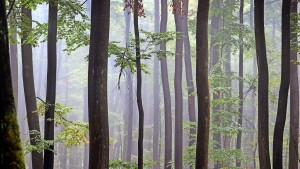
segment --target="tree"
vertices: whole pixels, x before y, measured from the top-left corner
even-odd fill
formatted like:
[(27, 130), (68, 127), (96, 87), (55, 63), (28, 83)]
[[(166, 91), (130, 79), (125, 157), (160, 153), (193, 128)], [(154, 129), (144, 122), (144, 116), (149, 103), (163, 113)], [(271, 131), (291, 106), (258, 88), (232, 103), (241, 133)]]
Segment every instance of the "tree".
[(286, 119), (287, 107), (288, 97), (290, 78), (290, 12), (291, 0), (283, 0), (282, 5), (282, 51), (281, 62), (282, 60), (281, 67), (281, 81), (280, 85), (279, 94), (277, 114), (276, 118), (274, 131), (273, 148), (273, 165), (274, 169), (282, 169), (282, 160), (283, 140), (284, 128)]
[(196, 36), (196, 53), (197, 51), (196, 58), (196, 79), (198, 102), (198, 125), (197, 134), (196, 157), (196, 164), (195, 169), (208, 169), (208, 153), (209, 137), (210, 115), (210, 99), (209, 95), (208, 74), (208, 22), (209, 4), (209, 0), (199, 0), (198, 2)]
[[(153, 116), (154, 125), (153, 138), (153, 161), (157, 161), (158, 162), (160, 161), (159, 144), (160, 121), (160, 94), (159, 75), (159, 61), (157, 55), (154, 55), (154, 71), (153, 75), (154, 80), (153, 91), (154, 98), (153, 111), (154, 109)], [(159, 33), (159, 20), (160, 22), (159, 15), (159, 0), (155, 0), (155, 5), (154, 9), (155, 13), (155, 33)], [(159, 169), (160, 167), (160, 165), (158, 164), (153, 166), (154, 169)], [(155, 46), (156, 51), (157, 50), (159, 50), (159, 46)]]
[[(22, 21), (24, 25), (23, 35), (21, 40), (22, 42), (21, 48), (22, 52), (22, 56), (23, 80), (25, 100), (27, 113), (27, 118), (29, 131), (30, 143), (31, 145), (35, 146), (38, 144), (37, 140), (41, 139), (39, 120), (39, 116), (37, 110), (36, 98), (34, 80), (33, 70), (32, 49), (32, 45), (26, 41), (30, 32), (32, 28), (32, 17), (31, 10), (26, 8), (25, 5), (22, 8)], [(41, 152), (33, 151), (32, 154), (32, 168), (35, 169), (39, 169), (43, 168), (43, 153)]]
[[(161, 76), (163, 92), (164, 102), (164, 108), (165, 128), (165, 139), (164, 164), (164, 168), (167, 169), (171, 169), (171, 167), (170, 163), (172, 159), (172, 116), (171, 109), (172, 109), (171, 105), (171, 101), (168, 72), (167, 61), (166, 56), (161, 57)], [(166, 32), (168, 14), (167, 5), (167, 1), (165, 0), (161, 0), (161, 15), (160, 32), (162, 33)], [(166, 51), (166, 45), (167, 44), (163, 43), (160, 46), (160, 50), (165, 51)]]
[(256, 51), (258, 71), (258, 128), (259, 158), (260, 168), (267, 169), (271, 169), (269, 151), (269, 126), (268, 122), (269, 118), (269, 108), (268, 103), (269, 105), (268, 97), (269, 83), (268, 66), (266, 52), (265, 34), (264, 29), (264, 0), (254, 0), (254, 17), (255, 31)]
[(89, 169), (107, 169), (109, 162), (109, 135), (108, 114), (107, 91), (107, 77), (108, 55), (109, 33), (110, 4), (110, 0), (103, 0), (101, 1), (93, 0), (91, 7), (91, 26), (90, 41), (88, 73), (88, 98), (89, 124), (90, 140), (89, 163)]
[[(189, 0), (184, 0), (183, 3), (183, 13), (184, 11), (182, 25), (183, 23), (183, 32), (184, 40), (183, 38), (184, 48), (184, 56), (186, 75), (186, 79), (188, 94), (188, 102), (189, 120), (191, 122), (196, 122), (195, 102), (194, 88), (194, 84), (192, 70), (191, 58), (190, 49), (190, 41), (188, 31), (188, 20), (189, 4)], [(190, 136), (189, 141), (189, 146), (192, 146), (195, 142), (194, 134), (195, 136), (196, 134), (196, 129), (194, 125), (192, 125), (189, 132)]]
[[(299, 122), (299, 91), (298, 72), (298, 68), (296, 64), (291, 64), (290, 67), (290, 129), (289, 150), (289, 168), (298, 168), (298, 158), (299, 158), (298, 154)], [(292, 62), (298, 61), (297, 60), (297, 30), (296, 30), (298, 19), (297, 14), (298, 14), (297, 10), (297, 6), (298, 4), (297, 0), (292, 0), (291, 5), (291, 36), (290, 34), (291, 42), (291, 49), (290, 58)]]
[[(242, 126), (243, 106), (243, 99), (244, 101), (243, 94), (243, 68), (244, 70), (243, 61), (243, 26), (244, 4), (244, 0), (240, 0), (240, 4), (239, 19), (240, 24), (239, 41), (239, 109), (238, 107), (239, 114), (238, 123), (241, 128)], [(237, 137), (236, 148), (239, 150), (241, 150), (242, 140), (242, 133), (241, 129), (238, 133)], [(241, 163), (239, 159), (237, 159), (236, 166), (236, 167), (240, 167), (241, 165)]]
[[(183, 40), (179, 38), (176, 39), (175, 64), (174, 86), (175, 88), (175, 136), (174, 161), (174, 165), (175, 169), (182, 169), (182, 160), (183, 152), (182, 154), (183, 144), (183, 105), (182, 84), (182, 62), (183, 44)], [(175, 22), (176, 32), (180, 33), (182, 35), (183, 30), (182, 29), (182, 2), (179, 0), (173, 0), (172, 3)]]
[(1, 126), (0, 131), (1, 136), (0, 141), (0, 157), (1, 155), (0, 164), (0, 168), (25, 168), (22, 146), (16, 112), (13, 94), (11, 75), (10, 64), (9, 49), (8, 34), (6, 6), (6, 0), (0, 0), (0, 66), (0, 113), (0, 122)]
[(138, 169), (142, 169), (143, 167), (143, 151), (144, 151), (143, 147), (144, 127), (144, 112), (142, 100), (142, 77), (141, 62), (140, 43), (139, 26), (138, 24), (139, 10), (141, 10), (140, 5), (141, 5), (139, 1), (140, 0), (134, 0), (134, 16), (133, 14), (134, 20), (134, 27), (135, 41), (136, 61), (135, 59), (136, 64), (137, 82), (137, 102), (139, 114), (139, 122), (138, 126), (139, 130), (138, 135)]
[[(129, 119), (127, 121), (127, 134), (125, 138), (127, 140), (125, 140), (127, 144), (124, 148), (126, 151), (123, 152), (126, 153), (125, 158), (126, 161), (131, 161), (132, 147), (132, 137), (133, 129), (132, 131), (133, 125), (133, 85), (132, 74), (130, 68), (126, 68), (126, 91), (125, 89), (126, 93), (125, 96), (127, 96), (127, 99), (125, 99), (125, 107), (126, 105), (125, 114), (126, 115), (125, 119)], [(126, 46), (128, 46), (130, 42), (129, 41), (130, 32), (131, 14), (131, 9), (127, 7), (126, 9), (126, 2), (125, 4), (125, 11), (124, 9), (125, 22), (126, 26), (125, 27), (125, 34)]]
[[(44, 136), (45, 140), (54, 140), (54, 113), (55, 109), (56, 89), (56, 77), (57, 57), (56, 51), (57, 29), (57, 20), (58, 8), (55, 0), (51, 0), (50, 2), (49, 0), (49, 7), (48, 40), (48, 45), (47, 49), (48, 59), (47, 78), (46, 101), (47, 107), (45, 111), (45, 132)], [(53, 169), (54, 165), (54, 145), (49, 145), (49, 149), (45, 149), (44, 154), (44, 169)]]

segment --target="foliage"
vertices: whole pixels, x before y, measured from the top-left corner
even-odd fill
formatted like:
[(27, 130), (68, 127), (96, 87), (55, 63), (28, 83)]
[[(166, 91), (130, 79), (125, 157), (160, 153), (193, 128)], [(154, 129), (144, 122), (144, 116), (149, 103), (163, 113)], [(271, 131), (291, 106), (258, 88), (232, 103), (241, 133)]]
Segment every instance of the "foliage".
[[(109, 168), (116, 169), (137, 169), (138, 167), (136, 163), (132, 161), (132, 162), (117, 160), (110, 160), (109, 164)], [(148, 162), (146, 162), (143, 164), (144, 168), (150, 168), (154, 165), (159, 163), (158, 162), (150, 161)]]

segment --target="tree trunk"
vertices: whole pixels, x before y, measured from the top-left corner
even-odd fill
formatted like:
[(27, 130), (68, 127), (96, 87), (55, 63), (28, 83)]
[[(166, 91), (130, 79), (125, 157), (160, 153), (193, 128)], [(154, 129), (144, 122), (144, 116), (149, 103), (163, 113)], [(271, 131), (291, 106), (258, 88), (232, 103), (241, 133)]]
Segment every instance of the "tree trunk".
[[(243, 22), (244, 0), (240, 0), (240, 4), (239, 19), (240, 24), (239, 41), (239, 106), (238, 110), (239, 114), (238, 123), (240, 127), (242, 127), (243, 107), (243, 85), (243, 68), (244, 70), (243, 61)], [(242, 142), (242, 132), (240, 129), (237, 135), (236, 149), (241, 150)], [(239, 158), (237, 158), (236, 161), (236, 167), (241, 167), (241, 162)]]
[(136, 63), (137, 83), (137, 102), (139, 114), (138, 137), (138, 169), (142, 169), (143, 167), (143, 147), (144, 127), (144, 112), (142, 100), (142, 77), (141, 64), (140, 45), (139, 29), (138, 20), (138, 10), (139, 0), (134, 0), (134, 29), (135, 37), (136, 45), (135, 43), (136, 49)]
[[(177, 38), (176, 41), (175, 62), (175, 73), (174, 77), (175, 97), (175, 138), (174, 157), (174, 165), (175, 169), (182, 169), (182, 159), (183, 155), (182, 151), (183, 147), (183, 105), (182, 84), (182, 61), (183, 45), (183, 41), (181, 38)], [(182, 16), (181, 1), (177, 0), (173, 0), (173, 9), (175, 22), (176, 32), (182, 34)]]
[[(159, 145), (160, 122), (160, 96), (159, 73), (159, 61), (156, 54), (155, 56), (154, 54), (154, 71), (153, 76), (154, 74), (153, 97), (154, 101), (153, 108), (153, 123), (154, 127), (153, 132), (153, 161), (160, 162)], [(160, 21), (159, 16), (159, 0), (155, 0), (155, 4), (154, 8), (155, 14), (154, 12), (155, 18), (155, 33), (159, 33), (160, 32), (159, 27), (160, 27), (159, 22)], [(157, 164), (152, 167), (155, 169), (159, 169), (161, 165)], [(159, 50), (159, 46), (156, 46), (155, 49), (158, 50)]]
[(198, 102), (198, 124), (197, 135), (196, 158), (196, 169), (208, 169), (208, 155), (209, 137), (210, 115), (210, 101), (208, 79), (208, 22), (209, 4), (209, 0), (198, 0), (197, 21), (196, 44), (196, 77), (197, 90)]
[[(25, 18), (26, 19), (22, 21), (26, 27), (28, 31), (24, 30), (23, 33), (22, 40), (22, 44), (21, 48), (22, 52), (22, 60), (23, 76), (23, 80), (25, 100), (27, 113), (27, 117), (29, 132), (35, 132), (34, 134), (32, 133), (29, 134), (30, 140), (30, 144), (34, 146), (38, 145), (37, 144), (36, 139), (40, 139), (41, 138), (39, 121), (39, 116), (37, 111), (37, 107), (35, 89), (33, 70), (32, 48), (31, 44), (25, 42), (31, 30), (32, 26), (32, 19), (31, 10), (27, 9), (26, 7), (22, 7), (22, 12), (23, 18)], [(32, 169), (39, 169), (43, 168), (43, 154), (36, 151), (33, 151), (31, 155), (32, 155)]]
[(266, 52), (266, 48), (264, 28), (264, 0), (254, 0), (255, 9), (254, 13), (255, 27), (256, 53), (257, 57), (258, 73), (258, 132), (259, 154), (259, 158), (260, 168), (265, 169), (270, 169), (271, 167), (270, 163), (269, 146), (269, 123), (268, 125), (269, 116), (268, 95), (269, 83), (268, 66)]
[(281, 62), (282, 60), (281, 69), (281, 81), (279, 93), (278, 107), (274, 130), (273, 149), (273, 165), (274, 169), (282, 169), (283, 165), (282, 160), (283, 144), (283, 140), (284, 128), (286, 119), (287, 107), (289, 87), (290, 77), (290, 8), (291, 0), (283, 0), (282, 7), (282, 51)]
[[(220, 25), (221, 17), (219, 12), (217, 15), (212, 16), (211, 23), (212, 30), (211, 31), (211, 50), (212, 48), (211, 57), (211, 64), (213, 71), (213, 72), (216, 76), (221, 74), (221, 65), (219, 64), (220, 54), (220, 48), (218, 36), (216, 36), (220, 31)], [(219, 92), (217, 90), (213, 95), (213, 100), (217, 100), (216, 101), (217, 105), (213, 105), (213, 117), (214, 117), (213, 121), (217, 127), (221, 127), (221, 122), (220, 115), (221, 105), (217, 103), (217, 102), (220, 98)], [(221, 149), (221, 133), (217, 131), (218, 132), (213, 133), (213, 141), (214, 139), (216, 146), (215, 144), (214, 149), (219, 150)], [(214, 0), (213, 2), (212, 0), (212, 5), (215, 10), (220, 10), (221, 6), (221, 0)], [(214, 167), (215, 169), (219, 169), (220, 165), (218, 161), (214, 161)], [(218, 82), (212, 87), (217, 88), (219, 87), (219, 82)], [(214, 79), (218, 81), (220, 80), (218, 79)]]
[[(195, 91), (194, 87), (192, 69), (191, 59), (190, 48), (190, 43), (188, 31), (188, 8), (189, 0), (184, 0), (183, 3), (184, 3), (183, 8), (184, 13), (183, 16), (183, 22), (182, 20), (183, 26), (183, 36), (185, 37), (183, 41), (184, 41), (184, 56), (186, 75), (186, 80), (188, 92), (188, 101), (189, 121), (192, 122), (196, 122), (195, 102), (194, 89)], [(190, 128), (189, 135), (190, 133), (189, 142), (189, 146), (191, 146), (195, 143), (196, 127), (192, 125)]]
[[(126, 124), (127, 126), (126, 130), (127, 129), (126, 133), (127, 133), (125, 140), (126, 144), (124, 146), (125, 159), (127, 161), (131, 161), (132, 149), (132, 143), (133, 115), (133, 83), (131, 71), (128, 67), (125, 71), (126, 71), (126, 82), (125, 86), (126, 86), (125, 92), (126, 92), (125, 96), (127, 97), (125, 100), (125, 107), (126, 105), (125, 114), (127, 117), (124, 118), (128, 119)], [(129, 43), (130, 30), (131, 16), (131, 12), (130, 8), (126, 8), (124, 11), (125, 21), (126, 27), (125, 34), (126, 46), (128, 46), (130, 42)]]
[(5, 7), (7, 2), (4, 0), (0, 0), (0, 62), (0, 108), (0, 133), (1, 137), (0, 142), (0, 168), (17, 168), (25, 168), (22, 146), (16, 112), (14, 101), (12, 85), (10, 65), (9, 48), (8, 36), (7, 17), (6, 18), (7, 12)]
[(88, 79), (88, 98), (89, 124), (90, 140), (89, 163), (89, 169), (107, 169), (109, 164), (109, 133), (108, 114), (107, 91), (107, 78), (108, 56), (109, 32), (110, 4), (110, 0), (105, 0), (99, 1), (93, 0), (91, 7), (91, 26), (89, 58)]
[[(45, 135), (44, 133), (45, 140), (54, 140), (54, 113), (55, 109), (56, 89), (56, 74), (57, 60), (56, 51), (57, 29), (57, 16), (58, 10), (54, 0), (49, 1), (49, 12), (48, 35), (48, 63), (47, 78), (47, 82), (46, 99), (47, 107), (45, 111)], [(50, 150), (45, 150), (44, 153), (44, 169), (53, 169), (54, 161), (54, 145), (49, 145)]]
[[(167, 60), (166, 56), (165, 56), (161, 58), (161, 76), (163, 92), (164, 102), (164, 110), (165, 130), (165, 141), (164, 162), (164, 168), (167, 169), (171, 169), (171, 167), (170, 163), (172, 160), (172, 117), (171, 108), (172, 110), (171, 104), (171, 100), (169, 84), (168, 69), (167, 64)], [(160, 31), (161, 33), (166, 32), (168, 14), (167, 6), (168, 8), (167, 1), (165, 0), (161, 0), (161, 16)], [(165, 51), (166, 51), (166, 44), (164, 43), (160, 45), (160, 50)]]
[[(290, 129), (289, 150), (289, 168), (291, 169), (295, 168), (296, 169), (298, 168), (298, 157), (299, 159), (298, 151), (299, 129), (299, 92), (298, 71), (298, 66), (295, 64), (291, 64), (290, 67)], [(297, 61), (297, 30), (296, 30), (298, 19), (297, 14), (298, 14), (297, 10), (297, 6), (298, 4), (297, 0), (292, 0), (291, 5), (291, 51), (290, 55), (291, 57), (291, 61)]]

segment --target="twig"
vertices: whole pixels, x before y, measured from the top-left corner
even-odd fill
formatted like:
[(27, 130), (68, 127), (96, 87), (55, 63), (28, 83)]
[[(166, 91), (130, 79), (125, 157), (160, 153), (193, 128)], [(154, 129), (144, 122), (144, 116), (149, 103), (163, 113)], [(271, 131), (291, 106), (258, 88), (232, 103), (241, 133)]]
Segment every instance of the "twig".
[(7, 16), (11, 13), (12, 10), (15, 3), (15, 0), (13, 0), (10, 7), (9, 12), (8, 11)]

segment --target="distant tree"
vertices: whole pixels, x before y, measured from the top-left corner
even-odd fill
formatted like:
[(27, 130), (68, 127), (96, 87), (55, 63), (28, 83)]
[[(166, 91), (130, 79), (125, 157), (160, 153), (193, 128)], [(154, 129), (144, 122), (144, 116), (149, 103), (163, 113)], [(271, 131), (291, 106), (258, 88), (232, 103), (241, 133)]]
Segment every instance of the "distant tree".
[[(171, 167), (170, 163), (172, 159), (172, 112), (170, 90), (169, 83), (167, 59), (164, 55), (161, 59), (161, 78), (163, 91), (164, 103), (164, 109), (165, 129), (165, 141), (164, 162), (164, 168), (167, 169), (171, 169)], [(168, 9), (167, 1), (165, 0), (161, 0), (161, 13), (160, 32), (162, 33), (166, 32), (167, 24), (168, 13)], [(160, 46), (160, 50), (165, 51), (166, 51), (166, 45), (167, 44), (163, 43)]]
[(198, 125), (197, 134), (196, 157), (196, 162), (195, 169), (208, 169), (208, 154), (209, 138), (210, 116), (210, 98), (209, 94), (208, 73), (208, 24), (209, 4), (209, 0), (199, 0), (198, 3), (197, 15), (196, 40), (196, 53), (197, 51), (196, 58), (196, 79), (198, 102)]
[[(37, 110), (36, 95), (35, 90), (33, 70), (32, 47), (32, 45), (26, 41), (30, 32), (32, 28), (32, 17), (31, 10), (26, 8), (25, 5), (22, 8), (22, 23), (24, 26), (23, 34), (21, 39), (22, 43), (21, 48), (22, 52), (22, 56), (23, 80), (25, 100), (27, 113), (27, 117), (29, 132), (30, 144), (34, 146), (38, 145), (37, 140), (41, 139), (40, 127), (39, 122), (39, 116)], [(43, 168), (43, 153), (41, 152), (34, 151), (31, 153), (32, 157), (32, 169), (39, 169)]]
[[(153, 116), (153, 127), (154, 125), (153, 134), (153, 161), (159, 162), (160, 160), (159, 144), (160, 124), (160, 91), (159, 78), (160, 74), (159, 67), (159, 61), (157, 55), (158, 54), (155, 54), (153, 60), (154, 58), (154, 63), (153, 76), (154, 80), (153, 91), (153, 111), (154, 109)], [(159, 31), (160, 26), (159, 21), (160, 21), (159, 14), (160, 16), (159, 7), (160, 9), (159, 0), (155, 0), (154, 3), (154, 10), (155, 24), (155, 28), (154, 32), (159, 34), (160, 30)], [(153, 166), (154, 169), (159, 169), (160, 165), (158, 164)], [(159, 45), (156, 45), (154, 49), (159, 50)]]
[[(241, 128), (242, 126), (243, 108), (243, 103), (244, 97), (243, 86), (244, 88), (243, 81), (244, 76), (243, 73), (243, 68), (244, 70), (243, 61), (244, 52), (243, 45), (243, 28), (244, 16), (243, 18), (244, 12), (244, 0), (240, 0), (239, 22), (240, 23), (239, 42), (239, 109), (238, 107), (239, 114), (238, 123)], [(236, 148), (239, 150), (241, 150), (242, 144), (242, 133), (241, 129), (238, 133), (237, 137)], [(241, 162), (238, 158), (236, 162), (236, 167), (240, 167), (241, 166)]]
[(0, 0), (0, 66), (0, 113), (0, 132), (1, 136), (0, 141), (0, 168), (13, 168), (11, 169), (25, 168), (25, 165), (20, 135), (15, 106), (13, 94), (11, 75), (10, 64), (9, 49), (7, 19), (6, 0)]
[(290, 55), (292, 63), (290, 66), (290, 128), (289, 149), (289, 167), (290, 169), (294, 168), (298, 168), (298, 162), (299, 156), (298, 151), (299, 129), (299, 91), (298, 70), (298, 66), (293, 62), (297, 62), (297, 30), (298, 16), (297, 7), (298, 3), (297, 0), (292, 0), (291, 5), (291, 51)]
[[(183, 39), (179, 38), (176, 39), (175, 60), (175, 73), (174, 77), (175, 99), (175, 135), (174, 140), (175, 138), (174, 157), (174, 165), (175, 169), (182, 169), (182, 163), (183, 151), (182, 153), (183, 145), (183, 103), (182, 82), (182, 70), (183, 62), (182, 64), (183, 44)], [(183, 31), (182, 26), (182, 18), (183, 12), (182, 5), (183, 5), (181, 0), (173, 0), (172, 2), (174, 15), (176, 32), (180, 33), (180, 37), (181, 36)]]
[(276, 119), (275, 123), (273, 143), (273, 165), (274, 169), (282, 169), (283, 161), (282, 157), (283, 149), (283, 138), (284, 130), (286, 119), (288, 96), (290, 81), (290, 16), (291, 0), (283, 0), (282, 5), (282, 43), (281, 70), (281, 80), (279, 92), (278, 106)]
[[(57, 58), (57, 52), (56, 48), (57, 34), (57, 19), (58, 9), (57, 4), (55, 0), (50, 0), (49, 3), (49, 10), (48, 33), (48, 38), (47, 45), (48, 43), (47, 52), (48, 56), (47, 73), (47, 80), (46, 99), (47, 107), (45, 111), (45, 123), (44, 136), (45, 140), (54, 140), (54, 113), (55, 109), (56, 91), (56, 80)], [(53, 169), (54, 165), (54, 145), (49, 145), (49, 149), (45, 149), (44, 154), (44, 169)]]
[[(186, 79), (188, 94), (188, 101), (189, 121), (192, 122), (196, 122), (196, 115), (195, 104), (194, 83), (192, 69), (191, 57), (190, 40), (188, 30), (188, 26), (189, 0), (183, 0), (183, 22), (182, 20), (183, 26), (183, 32), (184, 40), (183, 38), (184, 44), (184, 59), (185, 63)], [(192, 146), (195, 142), (196, 128), (193, 124), (190, 128), (189, 135), (190, 133), (189, 142), (189, 146)]]
[(258, 71), (258, 134), (259, 158), (260, 168), (267, 169), (271, 169), (270, 161), (269, 148), (269, 108), (268, 103), (269, 105), (268, 97), (269, 83), (268, 66), (266, 52), (265, 34), (264, 29), (264, 0), (254, 0), (254, 15), (255, 31), (256, 51)]
[(110, 4), (110, 0), (104, 0), (100, 1), (96, 0), (92, 0), (91, 9), (91, 26), (90, 41), (88, 73), (88, 98), (89, 124), (90, 140), (89, 163), (89, 169), (107, 169), (109, 164), (109, 134), (108, 113), (107, 90), (107, 78), (108, 56), (109, 32)]

